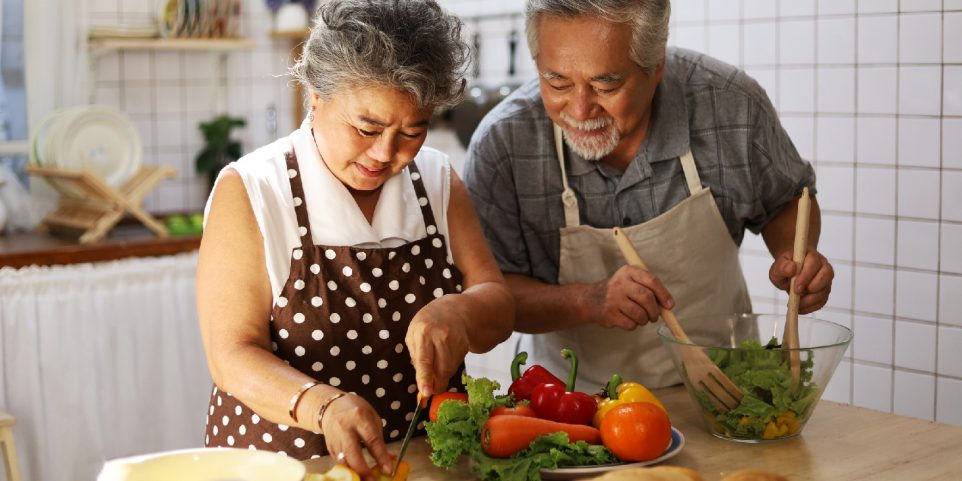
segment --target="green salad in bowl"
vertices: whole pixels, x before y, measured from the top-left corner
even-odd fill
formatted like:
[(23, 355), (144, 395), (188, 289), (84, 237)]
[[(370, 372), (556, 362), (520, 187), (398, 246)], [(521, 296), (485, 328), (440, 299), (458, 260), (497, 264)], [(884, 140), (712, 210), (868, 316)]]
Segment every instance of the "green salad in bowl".
[[(664, 325), (658, 327), (658, 334), (671, 355), (672, 361), (712, 434), (723, 439), (745, 442), (764, 442), (789, 438), (799, 435), (808, 420), (853, 337), (850, 329), (835, 323), (803, 316), (799, 316), (799, 349), (787, 349), (780, 345), (785, 319), (784, 315), (757, 314), (732, 315), (680, 320), (691, 342), (678, 341)], [(700, 350), (741, 390), (741, 399), (732, 409), (722, 412), (710, 398), (712, 394), (689, 380), (686, 363), (695, 357), (685, 351)], [(789, 358), (796, 352), (800, 360), (798, 380), (793, 379)]]

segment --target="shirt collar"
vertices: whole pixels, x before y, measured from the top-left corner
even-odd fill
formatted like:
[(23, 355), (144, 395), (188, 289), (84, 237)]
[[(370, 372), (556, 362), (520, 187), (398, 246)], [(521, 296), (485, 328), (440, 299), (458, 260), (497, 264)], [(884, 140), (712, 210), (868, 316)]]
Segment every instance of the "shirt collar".
[[(423, 237), (423, 223), (420, 209), (408, 169), (403, 170), (384, 182), (371, 223), (367, 221), (345, 185), (329, 170), (317, 151), (309, 122), (305, 122), (291, 135), (303, 184), (310, 184), (304, 187), (313, 236), (317, 239), (317, 230), (324, 231), (329, 245), (363, 245), (368, 246), (381, 245), (387, 240), (395, 238), (410, 241)], [(310, 187), (319, 189), (317, 193), (308, 194)]]

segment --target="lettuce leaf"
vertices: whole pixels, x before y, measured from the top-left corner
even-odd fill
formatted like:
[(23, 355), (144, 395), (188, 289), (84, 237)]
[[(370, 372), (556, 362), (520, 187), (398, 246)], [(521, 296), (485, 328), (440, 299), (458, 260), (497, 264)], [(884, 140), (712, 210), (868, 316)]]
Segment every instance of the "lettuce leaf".
[(698, 393), (700, 403), (705, 411), (715, 415), (715, 421), (731, 435), (738, 437), (760, 438), (764, 432), (766, 424), (787, 411), (792, 411), (800, 418), (804, 418), (819, 392), (819, 388), (812, 381), (813, 357), (811, 353), (801, 363), (800, 387), (794, 395), (791, 388), (792, 380), (789, 363), (783, 351), (776, 349), (768, 349), (752, 339), (742, 342), (739, 350), (722, 349), (709, 351), (709, 356), (733, 382), (740, 387), (744, 395), (738, 407), (723, 414), (717, 412), (705, 393)]
[(571, 443), (566, 433), (556, 433), (536, 438), (527, 449), (509, 458), (493, 458), (484, 454), (480, 441), (481, 429), (493, 408), (510, 404), (510, 396), (498, 396), (494, 394), (500, 387), (499, 383), (485, 378), (473, 378), (466, 375), (461, 379), (468, 391), (469, 403), (447, 402), (439, 406), (437, 422), (425, 424), (432, 450), (431, 461), (439, 467), (452, 468), (464, 454), (470, 457), (470, 470), (483, 481), (540, 481), (540, 470), (569, 466), (612, 464), (619, 462), (608, 449), (602, 446), (590, 445), (582, 441)]

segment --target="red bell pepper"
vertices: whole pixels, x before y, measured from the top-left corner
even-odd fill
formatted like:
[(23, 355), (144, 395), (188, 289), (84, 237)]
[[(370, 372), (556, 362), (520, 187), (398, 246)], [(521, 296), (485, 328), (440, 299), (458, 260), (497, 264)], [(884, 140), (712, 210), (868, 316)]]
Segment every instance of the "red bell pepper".
[(561, 380), (539, 365), (534, 365), (525, 370), (524, 375), (520, 374), (520, 366), (524, 364), (527, 360), (528, 354), (525, 352), (519, 352), (512, 361), (510, 370), (513, 381), (508, 390), (509, 394), (513, 395), (515, 402), (531, 399), (531, 394), (535, 387), (544, 383), (549, 383), (562, 384)]
[(570, 349), (562, 349), (561, 353), (564, 358), (570, 360), (571, 367), (567, 384), (555, 383), (547, 383), (537, 386), (531, 394), (531, 405), (539, 417), (565, 423), (590, 425), (597, 408), (597, 402), (594, 397), (586, 393), (574, 391), (577, 372), (577, 358)]

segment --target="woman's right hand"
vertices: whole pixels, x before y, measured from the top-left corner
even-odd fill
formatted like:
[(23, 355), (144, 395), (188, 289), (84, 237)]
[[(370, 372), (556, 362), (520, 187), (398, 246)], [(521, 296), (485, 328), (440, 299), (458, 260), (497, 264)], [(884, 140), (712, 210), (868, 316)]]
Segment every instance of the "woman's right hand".
[(372, 406), (360, 396), (349, 394), (330, 402), (320, 421), (321, 427), (329, 454), (339, 462), (345, 463), (366, 480), (375, 480), (374, 474), (364, 457), (362, 449), (366, 447), (383, 473), (390, 473), (393, 469), (393, 456), (389, 453), (383, 440), (381, 418)]

